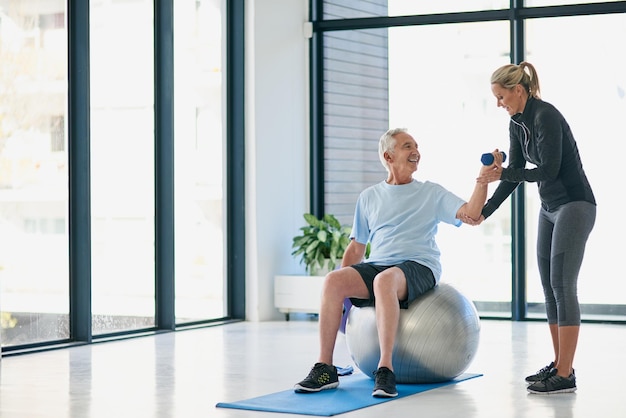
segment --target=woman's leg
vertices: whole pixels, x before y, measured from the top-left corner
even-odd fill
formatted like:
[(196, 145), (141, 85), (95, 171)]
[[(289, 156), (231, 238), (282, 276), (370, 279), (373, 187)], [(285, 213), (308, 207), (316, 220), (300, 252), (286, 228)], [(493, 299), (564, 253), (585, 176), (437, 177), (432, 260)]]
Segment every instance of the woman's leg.
[(550, 277), (551, 277), (551, 266), (550, 262), (551, 256), (552, 237), (554, 224), (550, 218), (550, 214), (542, 209), (539, 214), (537, 242), (537, 261), (543, 292), (546, 312), (552, 343), (554, 354), (554, 364), (557, 364), (559, 351), (558, 321), (556, 300), (552, 289)]
[(554, 224), (552, 238), (550, 262), (550, 283), (555, 300), (558, 320), (558, 350), (555, 366), (560, 376), (567, 377), (572, 373), (580, 326), (580, 308), (577, 293), (578, 276), (583, 259), (586, 243), (595, 221), (595, 206), (586, 202), (573, 202), (562, 206), (553, 214)]

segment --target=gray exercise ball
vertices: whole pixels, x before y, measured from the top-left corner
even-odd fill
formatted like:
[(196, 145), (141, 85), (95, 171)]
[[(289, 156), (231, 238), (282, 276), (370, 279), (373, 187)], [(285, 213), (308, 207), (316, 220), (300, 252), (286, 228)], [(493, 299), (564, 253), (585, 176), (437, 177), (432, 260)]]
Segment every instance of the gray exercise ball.
[[(480, 331), (480, 320), (474, 304), (450, 284), (440, 283), (433, 289), (417, 298), (407, 309), (401, 309), (398, 329), (392, 361), (397, 383), (436, 383), (450, 380), (462, 374), (469, 366), (477, 351)], [(345, 332), (346, 342), (351, 356), (359, 370), (373, 378), (373, 374), (377, 367), (380, 355), (374, 307), (357, 308), (353, 306), (348, 314)]]

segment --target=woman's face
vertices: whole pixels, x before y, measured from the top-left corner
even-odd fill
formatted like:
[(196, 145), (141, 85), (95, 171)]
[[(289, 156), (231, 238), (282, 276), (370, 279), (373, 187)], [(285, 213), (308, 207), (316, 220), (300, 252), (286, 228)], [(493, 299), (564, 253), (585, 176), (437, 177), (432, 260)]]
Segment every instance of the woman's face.
[(506, 88), (497, 83), (491, 85), (492, 92), (496, 98), (498, 107), (502, 107), (507, 111), (510, 116), (523, 112), (527, 100), (527, 96), (524, 92), (523, 87), (519, 84), (511, 89)]

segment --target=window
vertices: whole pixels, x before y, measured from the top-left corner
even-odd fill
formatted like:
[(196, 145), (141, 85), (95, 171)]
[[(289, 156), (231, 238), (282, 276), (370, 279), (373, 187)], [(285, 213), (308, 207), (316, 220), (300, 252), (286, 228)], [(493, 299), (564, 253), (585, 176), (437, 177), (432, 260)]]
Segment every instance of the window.
[[(245, 309), (244, 302), (226, 303), (227, 296), (243, 300), (245, 275), (225, 271), (229, 253), (243, 254), (243, 228), (229, 233), (223, 221), (228, 216), (232, 225), (241, 226), (244, 213), (230, 214), (230, 207), (243, 207), (243, 177), (224, 186), (230, 155), (243, 162), (243, 151), (226, 150), (227, 129), (238, 131), (229, 137), (229, 144), (244, 144), (243, 118), (229, 118), (230, 128), (223, 128), (224, 104), (234, 105), (236, 115), (243, 114), (243, 65), (232, 64), (228, 87), (234, 99), (227, 98), (223, 60), (230, 54), (243, 58), (243, 3), (212, 0), (186, 0), (173, 3), (132, 0), (77, 2), (52, 1), (38, 2), (18, 1), (2, 2), (0, 9), (0, 238), (1, 351), (34, 350), (44, 346), (104, 339), (158, 329), (174, 329), (174, 322), (206, 322), (231, 316), (242, 319)], [(176, 173), (167, 158), (155, 160), (170, 143), (176, 147)], [(176, 210), (164, 210), (154, 202), (169, 199), (175, 182)], [(171, 23), (175, 23), (174, 46), (160, 29)], [(172, 243), (170, 229), (176, 226), (176, 244), (162, 251), (164, 241)], [(169, 118), (166, 124), (179, 128), (172, 134), (157, 123)], [(236, 282), (236, 291), (228, 296), (227, 280)], [(176, 278), (166, 270), (177, 265)], [(236, 38), (227, 45), (224, 34)], [(225, 26), (227, 12), (232, 32)], [(236, 251), (225, 251), (227, 243)]]
[[(540, 8), (525, 11), (534, 18), (522, 21), (524, 29), (512, 31), (512, 23), (520, 23), (518, 15), (508, 11), (509, 2), (481, 2), (451, 1), (432, 3), (383, 0), (364, 3), (324, 0), (322, 17), (315, 27), (322, 40), (311, 45), (323, 45), (322, 64), (312, 63), (325, 76), (313, 102), (323, 102), (322, 117), (313, 121), (315, 132), (323, 132), (323, 163), (312, 162), (324, 168), (324, 181), (312, 195), (323, 196), (325, 213), (340, 214), (342, 223), (351, 224), (357, 194), (367, 186), (383, 179), (384, 172), (378, 160), (376, 144), (379, 137), (388, 127), (407, 127), (415, 135), (423, 155), (416, 178), (437, 181), (463, 198), (470, 197), (481, 154), (497, 148), (508, 149), (508, 115), (498, 109), (490, 91), (489, 78), (494, 69), (511, 61), (511, 37), (515, 54), (525, 47), (524, 58), (536, 65), (541, 79), (543, 96), (563, 111), (574, 131), (598, 204), (598, 215), (579, 278), (579, 296), (584, 319), (626, 320), (626, 307), (617, 297), (622, 291), (619, 278), (604, 274), (598, 287), (597, 271), (610, 271), (619, 250), (605, 245), (624, 233), (611, 222), (620, 205), (607, 170), (606, 141), (621, 133), (618, 123), (625, 118), (626, 59), (618, 43), (624, 36), (626, 5), (590, 2), (559, 8), (559, 2), (526, 2), (527, 7), (556, 5), (549, 10)], [(444, 269), (442, 279), (457, 285), (475, 302), (482, 316), (517, 317), (520, 305), (523, 317), (543, 317), (543, 297), (535, 265), (535, 232), (538, 203), (535, 184), (525, 185), (525, 218), (512, 214), (511, 197), (484, 224), (477, 228), (440, 226), (438, 238)], [(623, 141), (610, 141), (611, 155), (619, 155)], [(520, 224), (525, 226), (524, 241), (511, 228)], [(515, 264), (513, 253), (525, 262)], [(401, 22), (392, 16), (406, 16)]]
[(67, 43), (57, 41), (68, 39), (64, 23), (65, 1), (48, 1), (47, 6), (57, 17), (52, 25), (45, 19), (35, 19), (26, 1), (13, 1), (0, 7), (0, 184), (0, 288), (2, 316), (1, 339), (3, 345), (35, 344), (46, 340), (61, 340), (69, 338), (68, 235), (66, 228), (68, 208), (68, 174), (67, 157), (63, 142), (63, 123), (67, 110)]
[(92, 260), (92, 326), (94, 335), (152, 327), (155, 323), (154, 143), (154, 82), (153, 1), (126, 0), (113, 2), (91, 2), (90, 43), (91, 77), (91, 184)]
[(223, 54), (221, 0), (192, 1), (188, 0), (175, 3), (175, 151), (175, 189), (176, 313), (176, 322), (180, 324), (224, 317), (226, 313), (226, 305), (224, 301), (226, 272), (224, 265), (224, 182), (224, 135), (222, 123), (224, 119), (222, 106), (224, 93), (222, 60)]
[[(626, 34), (626, 14), (568, 17), (532, 20), (527, 23), (527, 59), (535, 65), (541, 82), (542, 98), (556, 106), (566, 118), (575, 136), (584, 167), (598, 203), (596, 221), (587, 245), (577, 284), (583, 319), (623, 319), (626, 315), (623, 293), (625, 288), (620, 274), (610, 273), (620, 271), (621, 245), (612, 245), (626, 235), (626, 226), (613, 220), (620, 219), (621, 195), (616, 193), (613, 172), (606, 166), (612, 164), (610, 156), (622, 155), (626, 150), (626, 144), (617, 138), (623, 136), (622, 122), (626, 116), (626, 52), (620, 45)], [(530, 185), (526, 188), (527, 218), (526, 232), (529, 257), (527, 263), (529, 313), (533, 316), (544, 316), (543, 295), (534, 258), (534, 247), (539, 204), (536, 186)], [(581, 73), (589, 87), (580, 92)]]

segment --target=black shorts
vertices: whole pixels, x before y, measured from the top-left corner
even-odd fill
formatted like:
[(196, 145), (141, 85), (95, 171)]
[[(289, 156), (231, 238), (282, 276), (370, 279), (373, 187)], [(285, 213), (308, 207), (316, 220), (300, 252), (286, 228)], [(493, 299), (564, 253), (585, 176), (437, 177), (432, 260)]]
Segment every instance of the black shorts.
[(402, 263), (394, 266), (381, 266), (368, 263), (362, 263), (350, 266), (359, 272), (369, 291), (369, 299), (349, 298), (353, 305), (358, 307), (371, 306), (375, 306), (375, 301), (373, 287), (374, 278), (381, 272), (392, 267), (399, 267), (404, 273), (406, 278), (408, 291), (407, 299), (399, 301), (400, 308), (404, 309), (408, 308), (409, 304), (418, 297), (434, 287), (436, 283), (432, 271), (427, 267), (413, 261), (406, 261)]

